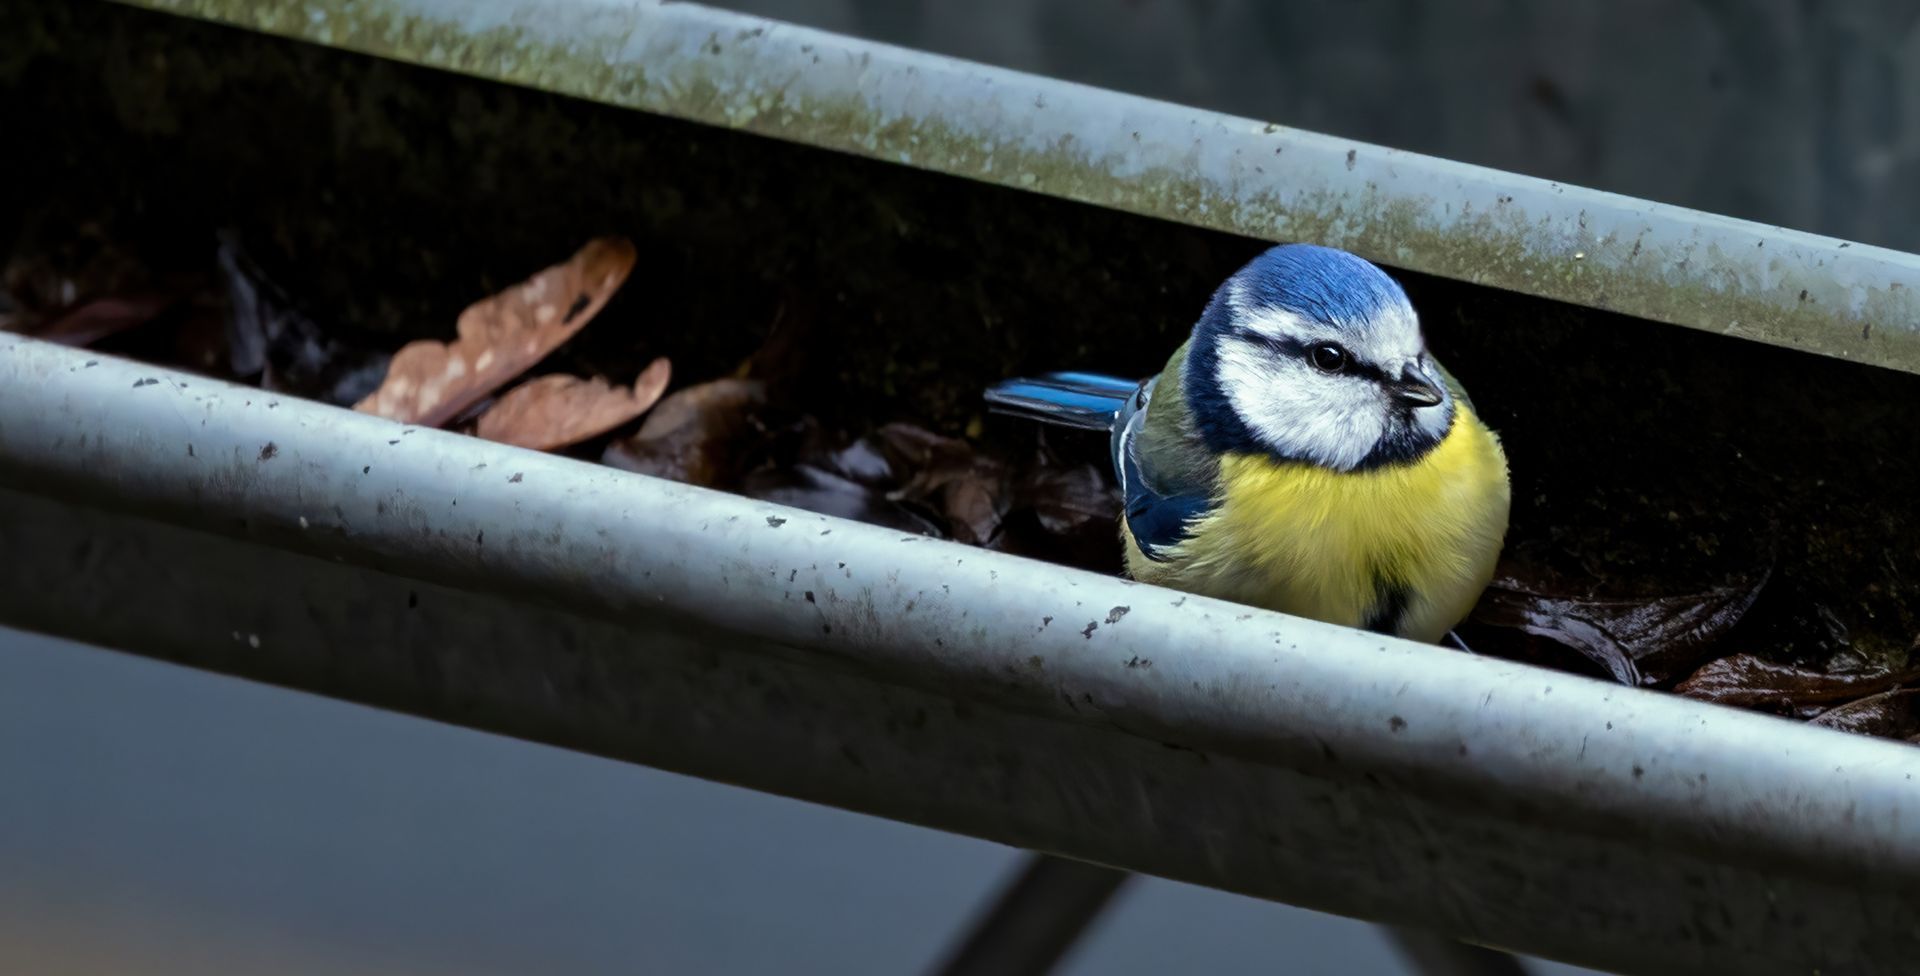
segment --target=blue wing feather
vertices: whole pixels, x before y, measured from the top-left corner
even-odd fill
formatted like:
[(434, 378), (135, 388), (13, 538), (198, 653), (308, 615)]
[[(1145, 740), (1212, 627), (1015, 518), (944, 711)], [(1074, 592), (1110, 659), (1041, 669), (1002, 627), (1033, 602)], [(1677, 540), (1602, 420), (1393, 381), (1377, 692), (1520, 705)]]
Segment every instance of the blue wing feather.
[(1214, 503), (1211, 492), (1171, 491), (1164, 493), (1157, 488), (1151, 471), (1142, 467), (1138, 455), (1136, 434), (1146, 418), (1146, 410), (1156, 382), (1150, 381), (1141, 386), (1118, 416), (1113, 445), (1113, 462), (1123, 495), (1127, 528), (1143, 554), (1154, 561), (1163, 561), (1167, 556), (1165, 550), (1189, 538), (1191, 523), (1211, 511)]
[(1190, 523), (1210, 511), (1214, 504), (1209, 491), (1168, 490), (1163, 472), (1156, 471), (1151, 458), (1144, 466), (1138, 456), (1136, 434), (1146, 419), (1146, 408), (1158, 379), (1139, 381), (1079, 372), (1058, 372), (1031, 379), (1008, 380), (989, 389), (984, 396), (992, 410), (1053, 424), (1112, 433), (1112, 462), (1124, 496), (1126, 526), (1144, 555), (1157, 561), (1167, 558), (1165, 550), (1188, 537)]
[[(1206, 515), (1214, 507), (1211, 496), (1195, 494), (1158, 495), (1143, 486), (1137, 487), (1131, 485), (1126, 500), (1127, 527), (1143, 554), (1155, 561), (1164, 561), (1167, 556), (1165, 550), (1189, 538), (1191, 522)], [(1129, 457), (1125, 463), (1134, 469), (1132, 473), (1137, 478), (1137, 467)]]

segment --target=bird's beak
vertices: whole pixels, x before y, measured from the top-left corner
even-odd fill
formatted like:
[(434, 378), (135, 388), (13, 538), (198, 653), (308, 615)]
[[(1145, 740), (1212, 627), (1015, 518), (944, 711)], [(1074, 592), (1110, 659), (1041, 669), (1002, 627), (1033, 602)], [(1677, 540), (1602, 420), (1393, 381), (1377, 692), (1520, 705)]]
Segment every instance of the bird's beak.
[(1444, 397), (1437, 385), (1416, 371), (1409, 369), (1398, 381), (1388, 384), (1387, 389), (1391, 396), (1400, 404), (1416, 408), (1435, 406), (1443, 403)]

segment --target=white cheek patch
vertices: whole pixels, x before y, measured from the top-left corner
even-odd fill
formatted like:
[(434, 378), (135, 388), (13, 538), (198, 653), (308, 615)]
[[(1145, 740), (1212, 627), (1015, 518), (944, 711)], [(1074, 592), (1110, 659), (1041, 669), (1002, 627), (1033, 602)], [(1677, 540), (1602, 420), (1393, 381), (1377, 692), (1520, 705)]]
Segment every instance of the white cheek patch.
[(1272, 353), (1241, 340), (1224, 341), (1219, 348), (1219, 383), (1231, 405), (1255, 436), (1282, 456), (1299, 459), (1337, 470), (1350, 470), (1359, 464), (1385, 432), (1385, 416), (1378, 389), (1358, 377), (1326, 375), (1299, 361), (1275, 358)]

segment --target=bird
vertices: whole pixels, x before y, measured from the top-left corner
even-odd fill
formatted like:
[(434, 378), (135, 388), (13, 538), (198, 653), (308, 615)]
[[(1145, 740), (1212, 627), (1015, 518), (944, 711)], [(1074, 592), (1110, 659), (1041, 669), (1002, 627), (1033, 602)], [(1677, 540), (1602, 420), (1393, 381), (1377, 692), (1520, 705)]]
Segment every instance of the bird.
[(1092, 372), (1060, 372), (999, 382), (984, 392), (989, 411), (1058, 426), (1106, 432), (1123, 507), (1119, 520), (1127, 575), (1141, 582), (1425, 643), (1440, 643), (1452, 634), (1491, 581), (1507, 533), (1511, 493), (1508, 461), (1499, 436), (1480, 418), (1462, 386), (1429, 352), (1417, 313), (1402, 286), (1377, 265), (1342, 249), (1292, 242), (1265, 249), (1218, 286), (1185, 339), (1155, 377), (1129, 379)]

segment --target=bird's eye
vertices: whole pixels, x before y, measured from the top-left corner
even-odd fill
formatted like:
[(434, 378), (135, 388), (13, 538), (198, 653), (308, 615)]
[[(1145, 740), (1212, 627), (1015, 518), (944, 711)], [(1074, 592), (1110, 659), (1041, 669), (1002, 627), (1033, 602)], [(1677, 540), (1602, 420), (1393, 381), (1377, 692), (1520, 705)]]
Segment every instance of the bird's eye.
[(1331, 343), (1324, 343), (1313, 346), (1309, 351), (1310, 360), (1317, 369), (1327, 373), (1340, 373), (1348, 367), (1350, 359), (1348, 352), (1339, 345)]

